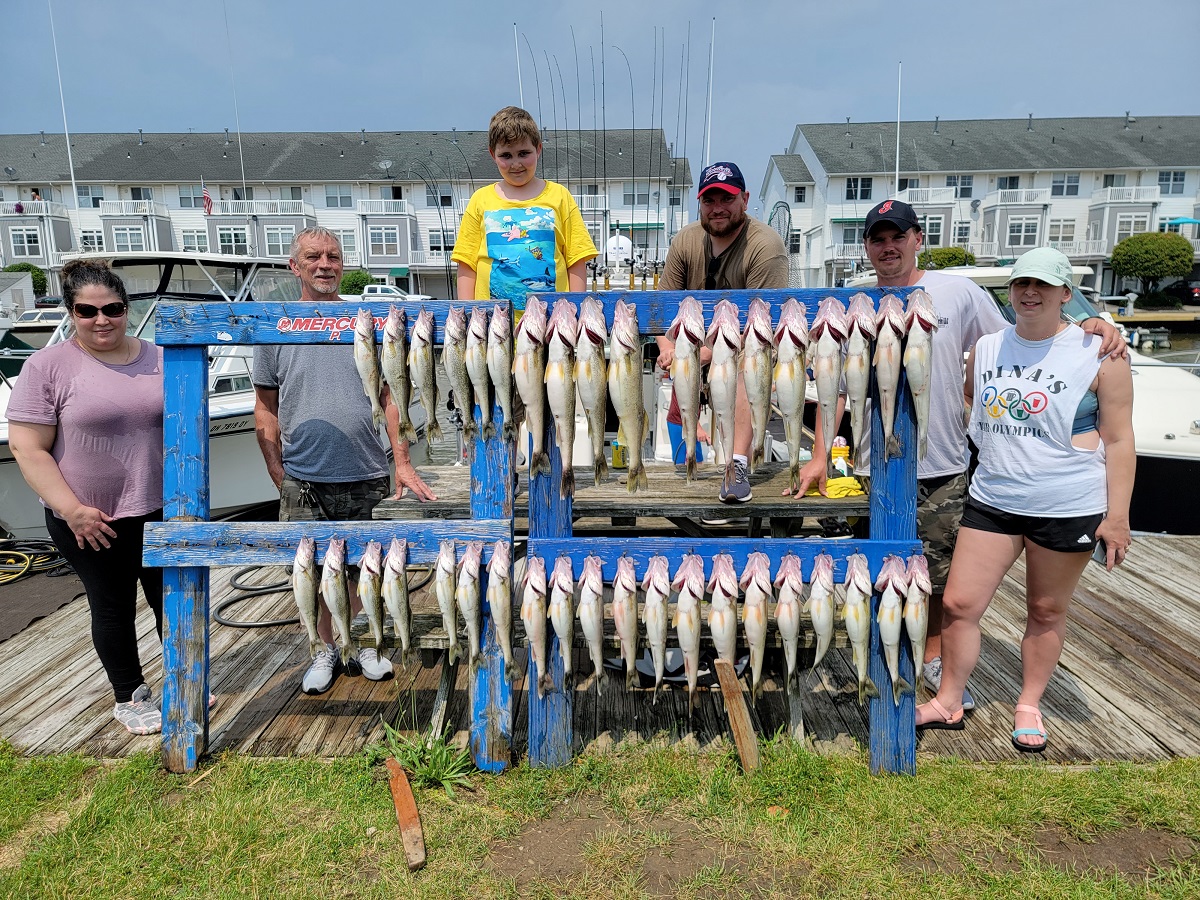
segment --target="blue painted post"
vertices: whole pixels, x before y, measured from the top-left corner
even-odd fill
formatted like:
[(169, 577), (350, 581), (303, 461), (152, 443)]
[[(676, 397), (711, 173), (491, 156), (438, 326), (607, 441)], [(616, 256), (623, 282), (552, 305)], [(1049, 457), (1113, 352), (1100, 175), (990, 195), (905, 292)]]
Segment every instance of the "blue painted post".
[[(902, 373), (899, 386), (894, 427), (900, 442), (902, 455), (883, 461), (884, 440), (876, 382), (872, 379), (873, 410), (871, 420), (872, 474), (870, 496), (870, 540), (915, 540), (917, 536), (916, 513), (917, 464), (915, 415), (907, 385), (907, 376)], [(902, 695), (899, 706), (895, 705), (876, 620), (880, 596), (874, 592), (872, 600), (870, 663), (870, 676), (879, 688), (880, 697), (870, 700), (869, 741), (870, 766), (872, 774), (890, 773), (915, 774), (915, 701), (912, 693)], [(899, 674), (910, 684), (916, 685), (910, 646), (902, 633)], [(877, 577), (878, 569), (872, 568), (872, 574)]]
[[(207, 749), (209, 646), (208, 642), (209, 576), (208, 567), (175, 567), (164, 569), (163, 714), (163, 758), (166, 769), (173, 772), (193, 771)], [(175, 376), (166, 380), (164, 391), (164, 522), (206, 520), (209, 515), (209, 463), (208, 360), (206, 347), (164, 347), (164, 363)]]
[[(539, 699), (536, 688), (537, 680), (533, 654), (529, 655), (527, 676), (529, 756), (531, 765), (537, 767), (562, 767), (570, 764), (572, 757), (573, 731), (573, 694), (565, 684), (565, 674), (557, 637), (551, 631), (549, 669), (555, 687)], [(572, 498), (559, 498), (562, 467), (562, 460), (555, 441), (553, 420), (547, 410), (545, 442), (550, 455), (551, 471), (549, 475), (538, 475), (531, 480), (529, 488), (529, 538), (571, 537), (572, 532)], [(555, 560), (546, 558), (547, 574), (552, 570)]]

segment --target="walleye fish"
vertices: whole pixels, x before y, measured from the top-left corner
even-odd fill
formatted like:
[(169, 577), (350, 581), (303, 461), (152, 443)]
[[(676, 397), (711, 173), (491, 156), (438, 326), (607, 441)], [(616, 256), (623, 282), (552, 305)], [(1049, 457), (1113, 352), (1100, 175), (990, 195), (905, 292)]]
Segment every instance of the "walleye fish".
[(549, 583), (549, 597), (548, 615), (559, 643), (559, 650), (564, 666), (564, 684), (573, 683), (573, 663), (572, 658), (573, 632), (575, 611), (573, 607), (574, 581), (573, 565), (570, 556), (563, 555), (557, 559)]
[(667, 337), (674, 342), (674, 353), (670, 371), (674, 391), (682, 422), (682, 429), (686, 450), (685, 470), (687, 483), (695, 478), (697, 467), (697, 446), (702, 373), (700, 359), (700, 348), (705, 344), (705, 333), (702, 307), (695, 298), (688, 296), (681, 301), (676, 316), (668, 330)]
[(382, 376), (376, 347), (374, 318), (370, 309), (360, 307), (356, 321), (354, 335), (354, 355), (356, 367), (362, 383), (364, 391), (371, 405), (373, 421), (376, 427), (385, 423), (384, 411), (380, 403), (380, 393)]
[(906, 331), (903, 306), (898, 298), (888, 293), (881, 301), (876, 318), (877, 338), (874, 363), (880, 403), (880, 412), (885, 440), (885, 458), (901, 455), (900, 443), (894, 432), (894, 426), (898, 387), (902, 361), (901, 347)]
[(821, 553), (816, 556), (810, 578), (809, 596), (803, 607), (810, 617), (817, 642), (813, 668), (822, 660), (830, 645), (834, 630), (834, 618), (835, 606), (833, 576), (834, 562), (832, 556), (827, 553)]
[(846, 339), (848, 324), (845, 308), (837, 298), (830, 296), (822, 300), (810, 331), (808, 358), (816, 385), (822, 423), (827, 472), (827, 477), (833, 478), (836, 474), (832, 461), (832, 447), (837, 428), (837, 407), (842, 371), (842, 345)]
[(472, 310), (468, 324), (465, 357), (466, 368), (476, 401), (479, 407), (482, 436), (485, 441), (495, 436), (495, 429), (492, 419), (492, 406), (487, 356), (488, 346), (488, 319), (486, 309), (477, 305)]
[(523, 594), (521, 616), (525, 631), (527, 643), (535, 664), (537, 694), (541, 699), (547, 690), (553, 690), (553, 680), (549, 672), (546, 624), (547, 620), (547, 584), (544, 560), (536, 555), (527, 558), (523, 582)]
[(770, 416), (773, 366), (772, 361), (773, 338), (770, 308), (760, 297), (752, 298), (748, 311), (746, 326), (742, 336), (742, 350), (740, 368), (750, 407), (752, 436), (749, 470), (752, 474), (764, 460), (767, 423)]
[(444, 332), (442, 364), (451, 386), (455, 405), (462, 417), (464, 437), (469, 441), (473, 440), (476, 433), (473, 393), (466, 363), (467, 320), (463, 307), (452, 307), (447, 316)]
[(786, 688), (789, 693), (794, 689), (796, 681), (798, 646), (801, 624), (801, 600), (804, 590), (801, 561), (794, 553), (788, 553), (782, 559), (774, 583), (778, 591), (778, 602), (775, 613), (777, 626), (783, 647), (786, 667)]
[(483, 546), (482, 541), (470, 541), (467, 545), (458, 568), (455, 595), (456, 605), (464, 620), (467, 634), (468, 658), (469, 667), (472, 672), (477, 668), (481, 645), (481, 604), (479, 575)]
[(315, 540), (311, 537), (302, 537), (299, 543), (292, 569), (292, 583), (294, 595), (300, 618), (310, 642), (310, 656), (314, 657), (325, 648), (325, 643), (318, 633), (317, 624), (319, 615), (318, 600), (318, 575), (315, 560)]
[(846, 597), (843, 613), (846, 631), (851, 647), (858, 678), (858, 694), (860, 705), (864, 704), (867, 697), (879, 697), (879, 692), (869, 673), (870, 623), (870, 604), (872, 592), (872, 584), (867, 557), (862, 554), (852, 554), (846, 559), (847, 571), (844, 584)]
[(587, 644), (589, 655), (594, 668), (597, 694), (602, 694), (602, 683), (604, 679), (603, 657), (604, 641), (603, 612), (603, 601), (604, 588), (601, 558), (590, 554), (584, 561), (583, 573), (580, 580), (580, 599), (578, 609), (578, 616)]
[(740, 582), (745, 599), (742, 609), (742, 621), (750, 653), (751, 681), (751, 699), (756, 701), (761, 690), (761, 674), (767, 634), (769, 604), (773, 598), (769, 558), (763, 552), (751, 552), (748, 557)]
[(369, 541), (366, 545), (363, 556), (359, 564), (358, 597), (366, 614), (370, 629), (375, 640), (375, 649), (382, 654), (383, 644), (384, 607), (382, 593), (382, 548), (378, 541)]
[(925, 556), (919, 554), (909, 557), (906, 572), (908, 583), (903, 610), (903, 621), (911, 645), (915, 672), (920, 672), (924, 659), (929, 611), (929, 599), (932, 592), (932, 585), (928, 568), (928, 562)]
[(738, 586), (732, 558), (728, 553), (720, 553), (712, 558), (712, 573), (708, 585), (708, 590), (711, 595), (708, 619), (709, 628), (719, 658), (733, 662), (736, 658), (736, 635)]
[(723, 487), (728, 488), (734, 481), (734, 430), (739, 356), (742, 350), (737, 307), (729, 300), (721, 300), (716, 306), (707, 334), (707, 341), (713, 351), (709, 369), (709, 394), (725, 462)]
[(608, 371), (608, 392), (618, 416), (622, 437), (628, 449), (627, 491), (634, 494), (640, 489), (648, 487), (648, 479), (643, 465), (642, 450), (648, 428), (648, 421), (642, 393), (642, 344), (635, 307), (618, 299), (616, 306), (610, 344), (610, 361)]
[(882, 592), (877, 614), (880, 636), (891, 681), (894, 703), (898, 706), (902, 694), (914, 690), (899, 674), (899, 651), (901, 636), (902, 610), (901, 605), (908, 588), (904, 561), (895, 555), (890, 555), (885, 559), (875, 583), (876, 590)]
[(699, 662), (699, 649), (701, 632), (700, 605), (705, 590), (703, 558), (693, 552), (685, 555), (676, 572), (672, 586), (678, 593), (676, 609), (672, 622), (676, 629), (678, 642), (683, 655), (689, 696), (689, 713), (696, 704), (696, 692)]
[(789, 495), (799, 488), (800, 453), (802, 440), (806, 382), (806, 354), (809, 343), (809, 336), (805, 307), (794, 298), (788, 298), (784, 303), (774, 337), (776, 356), (774, 377), (777, 400), (782, 413), (789, 456)]
[(516, 424), (514, 418), (513, 395), (513, 354), (509, 310), (506, 305), (496, 304), (493, 309), (488, 330), (487, 358), (487, 368), (503, 418), (502, 436), (505, 441), (514, 440), (516, 433)]
[(426, 413), (426, 438), (431, 442), (442, 441), (443, 434), (437, 419), (439, 397), (436, 379), (433, 351), (435, 332), (435, 325), (433, 313), (422, 307), (412, 331), (408, 360), (411, 376), (416, 385), (419, 396)]
[(487, 601), (493, 625), (505, 664), (506, 675), (511, 682), (517, 675), (512, 645), (512, 594), (511, 571), (511, 546), (509, 542), (498, 539), (493, 548), (492, 558), (487, 567), (489, 577), (487, 593)]
[(348, 590), (345, 556), (345, 540), (334, 537), (330, 539), (322, 568), (321, 583), (321, 592), (327, 607), (330, 611), (336, 635), (337, 648), (343, 665), (347, 663), (351, 655), (352, 646), (350, 604)]
[(932, 366), (932, 343), (933, 333), (938, 326), (932, 299), (925, 291), (917, 289), (908, 296), (905, 320), (907, 335), (903, 359), (909, 389), (912, 395), (917, 422), (918, 442), (918, 459), (926, 455), (929, 418)]
[(665, 666), (668, 618), (668, 603), (671, 590), (670, 577), (667, 557), (656, 554), (649, 561), (642, 585), (645, 596), (643, 611), (643, 618), (654, 667), (655, 676), (654, 703), (662, 683)]
[(560, 499), (574, 495), (573, 447), (575, 436), (576, 385), (575, 380), (575, 348), (578, 340), (579, 328), (574, 304), (564, 297), (555, 302), (547, 329), (547, 359), (544, 379), (547, 399), (555, 427), (555, 436), (561, 459)]
[(637, 583), (633, 558), (623, 556), (618, 559), (616, 575), (613, 582), (613, 616), (615, 629), (620, 643), (620, 652), (626, 668), (626, 689), (630, 690), (637, 685), (637, 673), (636, 669), (638, 628)]
[(530, 297), (524, 314), (517, 328), (515, 355), (513, 362), (513, 381), (525, 408), (525, 416), (532, 445), (528, 465), (529, 479), (539, 473), (549, 475), (551, 470), (549, 456), (545, 449), (545, 384), (547, 323), (545, 302), (536, 297)]
[(407, 541), (397, 538), (393, 538), (384, 562), (382, 588), (382, 593), (386, 609), (392, 618), (394, 632), (401, 646), (401, 664), (406, 667), (416, 654), (412, 648), (411, 631), (411, 609), (409, 599), (407, 575)]
[(456, 549), (454, 540), (443, 540), (440, 544), (435, 566), (435, 577), (434, 582), (435, 594), (449, 642), (448, 653), (448, 663), (452, 665), (462, 657), (462, 648), (458, 638), (456, 604), (456, 585), (455, 581), (456, 563)]
[(875, 307), (871, 298), (866, 293), (858, 293), (851, 298), (848, 316), (849, 329), (844, 368), (854, 445), (853, 457), (856, 465), (862, 466), (866, 462), (861, 455), (865, 431), (869, 424), (866, 413), (871, 373), (872, 343), (876, 335)]
[(605, 424), (607, 403), (607, 363), (605, 357), (605, 346), (607, 342), (607, 328), (601, 301), (593, 297), (586, 297), (581, 304), (579, 319), (579, 339), (576, 344), (575, 380), (587, 420), (593, 455), (594, 484), (598, 485), (608, 476), (608, 466), (604, 451)]
[(385, 322), (382, 349), (382, 371), (399, 415), (399, 432), (402, 439), (414, 443), (418, 436), (410, 416), (410, 410), (412, 387), (408, 367), (408, 349), (406, 316), (403, 310), (393, 305)]

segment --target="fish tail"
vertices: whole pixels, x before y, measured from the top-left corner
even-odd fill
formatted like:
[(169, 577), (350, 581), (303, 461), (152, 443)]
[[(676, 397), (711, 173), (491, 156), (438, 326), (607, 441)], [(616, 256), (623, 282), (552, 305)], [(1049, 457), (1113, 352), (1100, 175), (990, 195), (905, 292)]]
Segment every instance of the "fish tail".
[(756, 443), (752, 448), (749, 463), (749, 470), (750, 474), (754, 474), (758, 466), (764, 462), (765, 450), (762, 445)]
[(553, 692), (554, 686), (552, 675), (548, 672), (540, 677), (538, 681), (538, 691), (539, 697), (543, 697), (548, 692)]
[(401, 430), (402, 436), (408, 443), (415, 443), (418, 439), (418, 435), (416, 429), (410, 419), (402, 425)]
[(548, 452), (544, 450), (539, 453), (533, 455), (531, 459), (530, 466), (531, 473), (536, 474), (541, 474), (549, 476), (551, 473), (551, 465)]
[(900, 698), (904, 693), (909, 693), (913, 692), (912, 686), (903, 678), (899, 676), (893, 684), (893, 696), (895, 706), (899, 706)]
[(643, 463), (643, 465), (639, 467), (637, 474), (639, 488), (644, 490), (648, 488), (648, 476)]
[(689, 451), (686, 461), (685, 474), (687, 483), (691, 483), (696, 477), (698, 466), (695, 451)]
[(598, 486), (607, 478), (608, 472), (608, 468), (607, 461), (602, 452), (594, 458), (594, 484)]
[(385, 426), (386, 424), (386, 418), (382, 407), (375, 405), (372, 412), (373, 421), (376, 427)]
[(654, 686), (652, 696), (652, 705), (656, 706), (659, 693), (661, 689), (661, 679), (657, 679)]
[(922, 435), (919, 441), (918, 452), (918, 459), (922, 459), (925, 457), (927, 448), (927, 435)]
[(325, 649), (325, 644), (323, 640), (319, 639), (315, 641), (310, 641), (310, 658), (315, 658), (321, 651)]
[(894, 433), (888, 436), (886, 444), (886, 458), (898, 457), (902, 455), (900, 442)]
[(448, 648), (447, 657), (448, 662), (450, 665), (454, 665), (458, 662), (462, 655), (460, 646), (456, 643), (451, 643)]
[(427, 431), (428, 439), (432, 442), (440, 442), (443, 438), (443, 433), (435, 415), (428, 418)]
[(483, 425), (482, 434), (484, 440), (487, 441), (495, 437), (496, 431), (495, 427), (492, 421), (490, 420)]
[(518, 670), (514, 660), (509, 659), (506, 663), (505, 668), (505, 674), (510, 683), (515, 682), (518, 676)]
[(867, 698), (878, 698), (880, 695), (877, 687), (872, 679), (869, 676), (860, 681), (859, 687), (859, 700), (860, 706), (865, 704)]
[(798, 491), (800, 481), (799, 474), (800, 467), (798, 460), (789, 464), (789, 493), (794, 495)]
[(626, 679), (625, 679), (627, 691), (633, 690), (638, 684), (637, 670), (631, 662), (627, 662)]
[(515, 432), (513, 424), (508, 418), (503, 422), (502, 431), (503, 439), (506, 441), (513, 441)]
[(575, 489), (575, 478), (573, 468), (568, 468), (564, 467), (562, 472), (560, 484), (560, 498), (565, 499), (574, 495)]
[(463, 416), (463, 428), (464, 436), (472, 441), (477, 433), (477, 426), (473, 415), (469, 414)]

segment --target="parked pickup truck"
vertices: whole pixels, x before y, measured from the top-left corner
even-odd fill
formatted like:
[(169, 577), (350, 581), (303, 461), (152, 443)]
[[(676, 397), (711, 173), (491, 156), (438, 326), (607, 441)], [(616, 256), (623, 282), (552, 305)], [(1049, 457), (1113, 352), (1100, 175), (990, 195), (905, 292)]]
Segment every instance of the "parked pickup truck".
[(373, 299), (383, 299), (392, 298), (415, 302), (421, 302), (434, 299), (429, 295), (409, 293), (398, 287), (386, 284), (368, 284), (364, 288), (362, 297)]

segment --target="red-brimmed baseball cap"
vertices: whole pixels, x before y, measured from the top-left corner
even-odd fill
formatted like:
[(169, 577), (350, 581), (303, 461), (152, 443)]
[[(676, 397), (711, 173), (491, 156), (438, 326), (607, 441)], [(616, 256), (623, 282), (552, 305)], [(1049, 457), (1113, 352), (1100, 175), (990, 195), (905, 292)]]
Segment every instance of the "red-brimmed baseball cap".
[(717, 162), (708, 166), (702, 171), (697, 196), (701, 196), (711, 188), (719, 188), (733, 194), (738, 194), (746, 191), (746, 184), (740, 169), (734, 162)]

